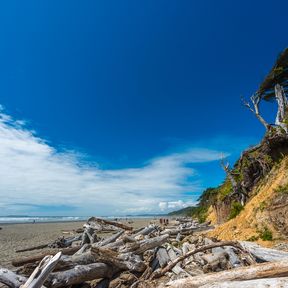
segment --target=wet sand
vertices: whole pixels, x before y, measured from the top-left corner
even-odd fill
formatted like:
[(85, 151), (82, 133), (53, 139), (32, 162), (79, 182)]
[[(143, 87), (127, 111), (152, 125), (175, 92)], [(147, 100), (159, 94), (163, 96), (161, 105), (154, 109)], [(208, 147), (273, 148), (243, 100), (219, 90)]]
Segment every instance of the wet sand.
[[(82, 228), (84, 222), (59, 222), (55, 223), (46, 223), (24, 224), (0, 224), (1, 229), (0, 232), (0, 265), (6, 267), (11, 267), (11, 260), (19, 257), (32, 255), (46, 250), (45, 249), (16, 253), (17, 250), (39, 245), (48, 244), (63, 236), (68, 237), (76, 234), (71, 231)], [(138, 218), (134, 219), (130, 219), (128, 221), (122, 221), (120, 222), (131, 226), (135, 228), (143, 227), (152, 222), (158, 223), (158, 219), (146, 218)], [(130, 221), (133, 223), (128, 223)]]

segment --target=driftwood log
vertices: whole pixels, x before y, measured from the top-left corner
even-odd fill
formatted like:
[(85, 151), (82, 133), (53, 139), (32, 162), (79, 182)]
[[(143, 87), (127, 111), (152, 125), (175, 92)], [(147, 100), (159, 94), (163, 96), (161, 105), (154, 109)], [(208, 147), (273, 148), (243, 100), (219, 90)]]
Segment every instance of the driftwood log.
[[(208, 250), (213, 248), (227, 246), (232, 246), (239, 249), (245, 253), (246, 252), (238, 242), (232, 241), (222, 241), (224, 242), (220, 242), (209, 244), (191, 251), (190, 251), (184, 255), (182, 255), (177, 258), (173, 261), (172, 261), (164, 268), (160, 270), (156, 271), (151, 275), (151, 279), (159, 278), (160, 277), (164, 275), (168, 272), (176, 265), (180, 262), (193, 255), (200, 252)], [(250, 264), (254, 263), (253, 258), (249, 258), (246, 260), (250, 261)]]
[(94, 222), (106, 225), (111, 225), (117, 227), (121, 229), (128, 230), (130, 231), (134, 229), (133, 228), (124, 224), (114, 221), (112, 221), (100, 218), (92, 217), (88, 219), (87, 223), (90, 224)]
[(62, 272), (57, 272), (50, 274), (45, 284), (47, 287), (51, 287), (55, 288), (60, 287), (66, 287), (71, 285), (78, 284), (96, 279), (107, 278), (111, 278), (115, 271), (113, 271), (112, 267), (106, 264), (102, 263), (92, 263), (94, 264), (83, 265), (79, 265), (72, 269), (67, 270)]
[(77, 236), (66, 238), (60, 238), (55, 241), (51, 243), (43, 244), (26, 248), (22, 249), (16, 250), (16, 253), (31, 251), (41, 249), (48, 247), (53, 248), (63, 248), (71, 246), (72, 243), (81, 239), (81, 235), (77, 235)]
[(132, 235), (135, 237), (141, 235), (146, 236), (144, 235), (149, 235), (150, 233), (155, 231), (156, 230), (156, 226), (154, 225), (150, 225), (147, 227), (145, 227), (136, 233)]
[(61, 252), (59, 252), (54, 256), (45, 256), (30, 276), (25, 284), (20, 287), (23, 288), (41, 288), (46, 279), (53, 270), (57, 264), (60, 259), (61, 255)]
[(243, 281), (232, 281), (217, 283), (207, 284), (200, 287), (203, 288), (288, 288), (288, 277), (281, 277), (279, 278), (274, 278), (262, 279)]
[[(182, 221), (180, 225), (171, 221), (169, 227), (160, 227), (153, 224), (143, 228), (133, 231), (115, 226), (110, 223), (123, 224), (111, 221), (98, 222), (91, 217), (90, 222), (86, 223), (82, 236), (89, 242), (75, 247), (50, 250), (38, 255), (17, 259), (12, 262), (14, 266), (24, 266), (17, 270), (24, 275), (30, 275), (29, 279), (17, 275), (11, 271), (4, 269), (0, 269), (0, 281), (10, 287), (15, 288), (45, 288), (62, 287), (66, 288), (76, 285), (83, 288), (92, 286), (96, 288), (120, 287), (149, 287), (159, 282), (163, 283), (167, 281), (167, 277), (159, 278), (165, 275), (177, 280), (169, 282), (167, 287), (208, 287), (219, 287), (219, 283), (224, 281), (227, 287), (250, 287), (257, 282), (247, 282), (266, 277), (272, 277), (276, 279), (267, 281), (273, 285), (282, 285), (282, 280), (274, 277), (288, 276), (288, 253), (271, 249), (264, 248), (254, 243), (233, 241), (212, 242), (216, 240), (197, 235), (191, 235), (195, 231), (208, 228), (210, 223), (200, 224), (195, 221)], [(98, 238), (96, 234), (98, 228), (117, 230), (114, 234), (103, 239)], [(57, 245), (70, 245), (75, 239), (79, 240), (81, 235), (65, 238), (60, 238), (53, 243)], [(47, 253), (54, 255), (61, 250), (62, 256), (46, 257)], [(257, 285), (263, 286), (266, 281), (258, 280)], [(256, 261), (265, 263), (255, 265)], [(191, 237), (185, 237), (187, 233)], [(59, 239), (62, 243), (56, 243)]]
[(13, 288), (17, 288), (24, 284), (27, 280), (25, 277), (18, 275), (15, 273), (5, 268), (0, 268), (0, 283), (2, 283), (9, 287)]
[(136, 254), (141, 254), (147, 250), (154, 249), (152, 248), (158, 247), (164, 244), (168, 240), (169, 236), (170, 235), (163, 235), (161, 236), (155, 237), (150, 239), (144, 240), (139, 242), (140, 247), (133, 252)]
[(48, 244), (44, 244), (30, 247), (23, 249), (16, 250), (16, 254), (17, 253), (23, 252), (36, 250), (38, 249), (42, 249), (48, 247), (49, 243)]
[(81, 247), (68, 247), (70, 248), (58, 249), (51, 249), (42, 253), (35, 255), (27, 257), (20, 257), (12, 261), (12, 265), (16, 267), (19, 267), (26, 264), (31, 263), (33, 263), (42, 260), (45, 256), (50, 255), (55, 255), (59, 252), (60, 252), (64, 255), (72, 255), (77, 252), (80, 248)]
[(116, 241), (124, 232), (124, 230), (123, 230), (119, 231), (120, 232), (114, 234), (110, 237), (107, 238), (102, 241), (99, 242), (95, 245), (100, 247), (102, 246), (105, 246)]
[(176, 288), (192, 288), (200, 287), (207, 284), (223, 282), (224, 281), (240, 281), (256, 279), (267, 278), (272, 278), (284, 276), (288, 276), (288, 260), (278, 261), (279, 262), (265, 263), (257, 264), (246, 267), (241, 267), (233, 269), (227, 271), (223, 271), (215, 273), (210, 273), (199, 276), (183, 279), (173, 281), (167, 284), (165, 287)]
[(240, 245), (246, 250), (250, 252), (259, 262), (270, 262), (279, 261), (285, 259), (288, 261), (288, 252), (276, 250), (276, 249), (265, 248), (255, 243), (246, 241), (239, 241)]

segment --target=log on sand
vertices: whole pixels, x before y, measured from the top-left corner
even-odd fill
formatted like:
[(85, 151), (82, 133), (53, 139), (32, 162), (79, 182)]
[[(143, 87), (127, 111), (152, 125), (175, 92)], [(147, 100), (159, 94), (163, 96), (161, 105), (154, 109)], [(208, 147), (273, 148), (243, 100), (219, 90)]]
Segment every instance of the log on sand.
[(79, 246), (75, 246), (77, 247), (72, 247), (61, 249), (51, 249), (42, 253), (35, 255), (27, 257), (23, 257), (15, 259), (12, 261), (12, 265), (15, 267), (19, 267), (26, 264), (31, 263), (33, 263), (42, 260), (45, 256), (50, 255), (55, 255), (59, 252), (62, 252), (63, 255), (72, 255), (78, 251), (81, 247)]
[(0, 283), (2, 283), (9, 287), (13, 288), (17, 288), (24, 284), (27, 280), (25, 277), (18, 275), (15, 273), (5, 268), (0, 268)]
[(91, 222), (94, 223), (92, 222), (97, 222), (101, 224), (111, 225), (125, 230), (133, 230), (133, 228), (124, 224), (114, 221), (112, 221), (100, 218), (92, 217), (88, 219), (87, 223), (90, 224)]
[(202, 288), (288, 288), (288, 277), (279, 277), (281, 278), (258, 279), (254, 280), (242, 281), (236, 281), (226, 282), (207, 284), (200, 287)]
[(48, 247), (48, 246), (50, 243), (46, 244), (44, 244), (36, 246), (30, 247), (23, 249), (16, 250), (16, 254), (17, 253), (23, 252), (36, 250), (38, 249), (42, 249)]
[[(227, 271), (223, 271), (215, 273), (210, 273), (199, 276), (189, 278), (185, 279), (176, 280), (168, 283), (165, 287), (176, 288), (195, 288), (214, 283), (221, 283), (227, 281), (241, 281), (257, 279), (266, 278), (280, 277), (284, 276), (288, 276), (288, 261), (286, 260), (276, 262), (266, 263), (257, 264), (245, 267), (241, 267), (233, 269)], [(242, 287), (241, 285), (237, 287)]]
[(72, 269), (67, 270), (62, 272), (57, 272), (50, 274), (45, 284), (47, 287), (51, 287), (55, 288), (60, 287), (66, 287), (71, 285), (78, 284), (96, 279), (105, 278), (111, 278), (115, 272), (112, 267), (106, 264), (102, 263), (95, 263), (87, 265), (79, 265)]

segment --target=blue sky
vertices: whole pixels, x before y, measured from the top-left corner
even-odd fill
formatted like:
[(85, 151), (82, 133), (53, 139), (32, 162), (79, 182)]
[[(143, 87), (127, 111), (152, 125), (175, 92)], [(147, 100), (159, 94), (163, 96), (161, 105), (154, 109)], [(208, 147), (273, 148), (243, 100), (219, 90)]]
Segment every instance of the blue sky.
[[(220, 153), (228, 154), (231, 162), (235, 161), (241, 150), (261, 139), (264, 130), (254, 117), (241, 105), (240, 96), (249, 97), (256, 89), (273, 64), (277, 55), (287, 46), (287, 1), (88, 1), (0, 1), (0, 102), (2, 106), (1, 135), (0, 194), (6, 195), (0, 200), (1, 214), (102, 215), (136, 213), (160, 213), (193, 204), (203, 189), (221, 183), (224, 176), (219, 166)], [(266, 118), (272, 120), (274, 116), (274, 105), (269, 103), (262, 108)], [(85, 204), (84, 199), (89, 199), (89, 206)]]

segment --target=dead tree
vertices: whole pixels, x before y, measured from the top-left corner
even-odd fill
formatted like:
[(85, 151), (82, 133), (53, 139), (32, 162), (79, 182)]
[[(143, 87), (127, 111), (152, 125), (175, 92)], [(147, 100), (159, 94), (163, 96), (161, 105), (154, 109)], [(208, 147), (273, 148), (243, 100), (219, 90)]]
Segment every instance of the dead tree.
[(244, 205), (248, 197), (248, 195), (243, 191), (242, 190), (240, 186), (237, 182), (235, 178), (235, 175), (230, 167), (230, 166), (229, 162), (224, 163), (224, 159), (222, 158), (220, 162), (221, 166), (227, 175), (227, 176), (231, 183), (233, 191), (229, 196), (230, 197), (238, 194), (240, 197), (241, 206), (242, 205)]
[(248, 102), (243, 98), (242, 97), (242, 101), (245, 107), (247, 107), (257, 118), (264, 126), (266, 130), (267, 131), (268, 131), (270, 126), (262, 116), (261, 116), (259, 108), (260, 103), (261, 99), (257, 93), (254, 93), (250, 98), (252, 105), (253, 103), (253, 108), (252, 108), (250, 103)]
[(286, 115), (288, 107), (288, 101), (283, 88), (281, 85), (277, 84), (275, 86), (275, 97), (278, 105), (278, 109), (275, 122), (276, 125), (281, 127), (286, 133), (288, 133), (288, 129), (286, 121)]

